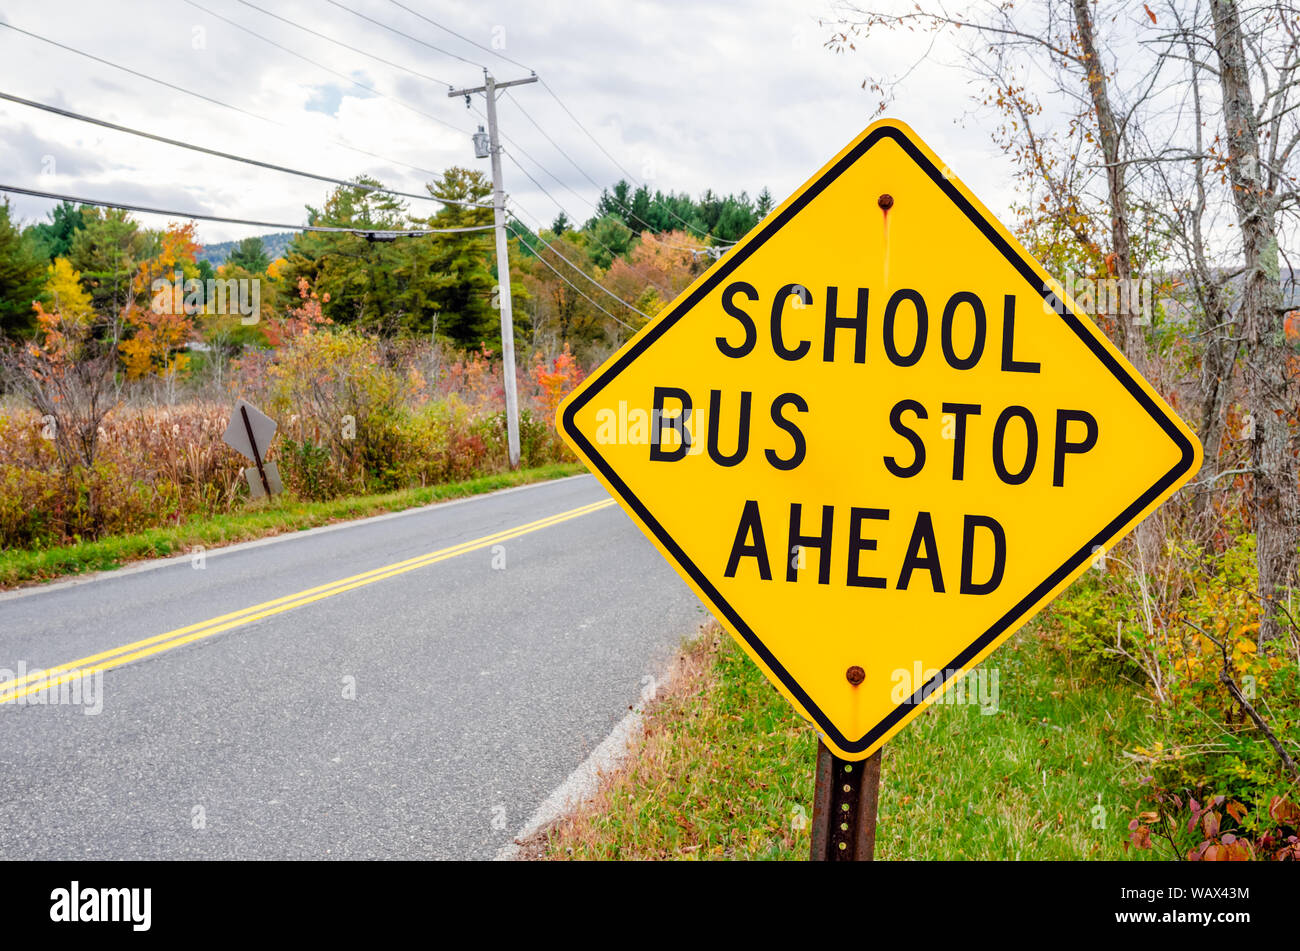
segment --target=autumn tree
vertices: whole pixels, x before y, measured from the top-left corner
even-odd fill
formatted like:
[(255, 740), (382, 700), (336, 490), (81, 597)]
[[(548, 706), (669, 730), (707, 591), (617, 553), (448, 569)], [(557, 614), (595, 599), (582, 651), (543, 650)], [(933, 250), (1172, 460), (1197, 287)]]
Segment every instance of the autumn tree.
[[(102, 423), (117, 402), (113, 378), (116, 353), (106, 342), (97, 321), (86, 318), (86, 294), (78, 289), (64, 288), (65, 279), (72, 274), (52, 277), (50, 284), (55, 309), (47, 310), (40, 300), (32, 304), (38, 329), (35, 339), (0, 345), (0, 380), (8, 391), (26, 401), (45, 421), (45, 426), (54, 443), (63, 477), (72, 478), (75, 470), (91, 468), (96, 462)], [(99, 499), (93, 491), (86, 499), (90, 524), (97, 524)]]
[(186, 281), (198, 273), (197, 254), (202, 250), (196, 239), (196, 225), (192, 222), (182, 224), (174, 222), (155, 237), (156, 252), (140, 262), (132, 281), (133, 297), (124, 314), (124, 322), (131, 336), (118, 343), (128, 379), (137, 379), (155, 374), (171, 383), (188, 366), (189, 356), (182, 351), (194, 334), (194, 323), (187, 311), (184, 294)]
[(49, 265), (41, 299), (44, 310), (61, 315), (64, 322), (80, 325), (89, 325), (96, 319), (91, 297), (82, 284), (82, 278), (66, 258), (58, 257)]
[(679, 295), (706, 267), (708, 260), (690, 250), (690, 237), (681, 231), (670, 231), (658, 236), (642, 233), (627, 256), (616, 259), (605, 276), (605, 283), (618, 296), (633, 303), (640, 310), (654, 315)]
[[(558, 350), (567, 343), (580, 359), (588, 359), (617, 339), (624, 329), (604, 311), (618, 309), (617, 305), (593, 285), (604, 274), (588, 256), (581, 237), (572, 231), (557, 235), (544, 231), (534, 237), (520, 231), (518, 238), (524, 285), (530, 300), (529, 311), (534, 330), (534, 337), (546, 350)], [(598, 307), (596, 297), (602, 297)]]

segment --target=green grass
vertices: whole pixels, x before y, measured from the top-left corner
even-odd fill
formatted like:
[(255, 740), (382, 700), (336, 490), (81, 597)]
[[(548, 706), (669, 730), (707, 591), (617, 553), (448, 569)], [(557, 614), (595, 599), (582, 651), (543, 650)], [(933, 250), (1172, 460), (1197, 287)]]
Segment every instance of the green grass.
[(579, 463), (561, 463), (487, 476), (456, 483), (320, 502), (301, 502), (285, 497), (265, 503), (250, 503), (244, 512), (189, 520), (179, 525), (157, 528), (142, 532), (40, 550), (6, 550), (0, 553), (0, 589), (87, 572), (114, 569), (132, 561), (179, 554), (199, 546), (209, 548), (427, 505), (435, 502), (476, 495), (510, 487), (574, 475), (585, 470)]
[[(876, 857), (886, 859), (1111, 859), (1127, 857), (1122, 847), (1135, 800), (1137, 772), (1121, 755), (1148, 729), (1147, 707), (1130, 684), (1080, 676), (1068, 658), (1032, 629), (1018, 634), (985, 663), (999, 671), (998, 713), (987, 715), (976, 705), (935, 704), (885, 746)], [(692, 646), (699, 672), (690, 684), (649, 712), (645, 745), (607, 786), (591, 808), (553, 830), (541, 846), (545, 857), (596, 859), (727, 858), (802, 860), (808, 856), (809, 828), (797, 829), (796, 811), (802, 809), (810, 823), (816, 736), (724, 633)]]

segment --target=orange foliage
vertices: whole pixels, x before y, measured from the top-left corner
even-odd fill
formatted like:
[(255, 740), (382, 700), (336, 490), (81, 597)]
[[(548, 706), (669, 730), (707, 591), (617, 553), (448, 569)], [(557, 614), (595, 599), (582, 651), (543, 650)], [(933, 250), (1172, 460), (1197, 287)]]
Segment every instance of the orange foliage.
[(559, 403), (582, 382), (585, 375), (570, 352), (569, 346), (566, 342), (561, 353), (555, 356), (549, 368), (539, 352), (534, 354), (534, 360), (531, 370), (531, 375), (539, 390), (538, 401), (543, 412), (543, 418), (548, 424), (554, 419)]
[(196, 239), (196, 223), (192, 221), (185, 224), (172, 223), (161, 235), (161, 248), (158, 255), (151, 262), (164, 274), (169, 270), (185, 269), (185, 265), (196, 265), (197, 256), (203, 249)]
[[(125, 322), (133, 331), (132, 337), (119, 343), (119, 350), (129, 379), (139, 379), (151, 374), (170, 376), (185, 369), (189, 361), (188, 355), (180, 352), (193, 335), (194, 326), (173, 292), (153, 294), (154, 281), (163, 280), (172, 285), (178, 270), (183, 277), (194, 273), (198, 254), (202, 249), (196, 239), (196, 226), (194, 222), (182, 224), (173, 222), (160, 236), (160, 250), (155, 256), (141, 262), (133, 283), (132, 301), (124, 314)], [(135, 306), (134, 299), (140, 293), (150, 294), (150, 306), (142, 308)]]
[(439, 383), (439, 391), (441, 395), (457, 394), (464, 403), (478, 410), (499, 406), (504, 398), (504, 387), (501, 363), (492, 359), (494, 351), (485, 346), (477, 351), (467, 351), (447, 366)]
[(688, 286), (703, 268), (703, 264), (687, 248), (698, 243), (683, 232), (668, 232), (655, 237), (645, 232), (628, 256), (615, 258), (607, 274), (605, 282), (612, 291), (625, 299), (645, 303), (647, 312), (651, 313), (670, 302)]
[(297, 306), (288, 308), (285, 318), (271, 317), (263, 322), (263, 332), (273, 347), (281, 347), (298, 336), (310, 333), (317, 328), (334, 322), (323, 314), (323, 304), (328, 303), (330, 299), (329, 293), (318, 294), (305, 278), (300, 277), (297, 286), (298, 293), (301, 303)]

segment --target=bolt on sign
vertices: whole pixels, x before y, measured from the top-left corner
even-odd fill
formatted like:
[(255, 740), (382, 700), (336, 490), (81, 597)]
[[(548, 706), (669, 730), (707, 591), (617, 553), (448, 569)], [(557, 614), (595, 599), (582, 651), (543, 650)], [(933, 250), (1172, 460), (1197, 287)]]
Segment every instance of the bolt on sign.
[(885, 119), (868, 128), (641, 330), (560, 406), (557, 423), (567, 441), (778, 688), (841, 759), (864, 760), (1020, 627), (1197, 471), (1202, 451), (1195, 436), (1048, 274), (905, 124)]

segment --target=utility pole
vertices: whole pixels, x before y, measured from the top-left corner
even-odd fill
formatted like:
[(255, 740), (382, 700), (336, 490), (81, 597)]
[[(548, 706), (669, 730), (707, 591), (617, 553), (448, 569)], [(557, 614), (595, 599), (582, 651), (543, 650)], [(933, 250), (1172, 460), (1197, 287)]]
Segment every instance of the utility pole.
[[(493, 201), (498, 279), (498, 294), (501, 328), (503, 372), (506, 406), (509, 461), (511, 468), (517, 468), (520, 462), (517, 385), (515, 367), (512, 298), (501, 163), (496, 106), (497, 90), (538, 81), (537, 76), (497, 83), (485, 68), (484, 73), (485, 82), (482, 86), (449, 91), (448, 97), (464, 96), (468, 107), (471, 94), (482, 92), (485, 96), (488, 127), (488, 151), (491, 161), (494, 194)], [(483, 157), (479, 136), (475, 135), (476, 156)]]

